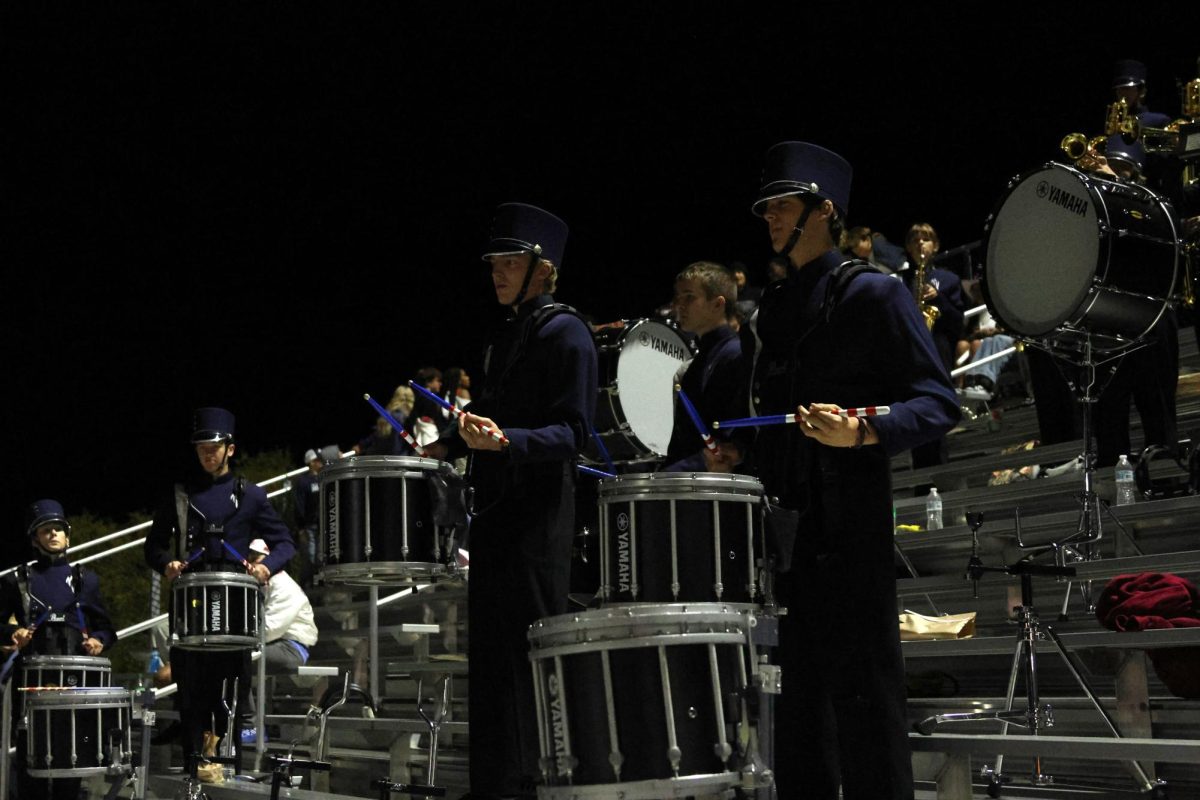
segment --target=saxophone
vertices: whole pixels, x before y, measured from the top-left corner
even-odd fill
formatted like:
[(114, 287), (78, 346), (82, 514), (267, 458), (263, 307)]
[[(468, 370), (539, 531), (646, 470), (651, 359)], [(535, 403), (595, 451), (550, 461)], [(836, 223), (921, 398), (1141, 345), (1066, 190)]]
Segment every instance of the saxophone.
[(926, 253), (923, 248), (916, 258), (917, 266), (914, 281), (914, 296), (917, 302), (928, 329), (932, 330), (940, 315), (940, 310), (931, 302), (923, 299), (927, 266), (933, 253)]

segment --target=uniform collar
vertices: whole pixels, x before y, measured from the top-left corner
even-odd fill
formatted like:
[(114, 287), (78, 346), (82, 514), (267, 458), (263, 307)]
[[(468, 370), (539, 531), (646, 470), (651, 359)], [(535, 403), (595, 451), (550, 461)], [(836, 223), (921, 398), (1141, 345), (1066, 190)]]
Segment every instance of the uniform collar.
[(723, 342), (736, 336), (737, 335), (730, 325), (723, 324), (699, 337), (697, 344), (700, 352), (707, 352), (714, 348)]
[(510, 313), (510, 319), (524, 320), (531, 316), (537, 310), (554, 302), (551, 294), (543, 293), (532, 297), (522, 303), (517, 310), (515, 316)]

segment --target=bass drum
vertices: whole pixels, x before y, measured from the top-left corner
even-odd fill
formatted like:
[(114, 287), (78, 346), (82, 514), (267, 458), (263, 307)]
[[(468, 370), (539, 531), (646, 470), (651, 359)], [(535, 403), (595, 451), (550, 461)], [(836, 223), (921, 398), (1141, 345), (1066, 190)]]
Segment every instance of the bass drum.
[(1147, 188), (1105, 179), (1062, 164), (1050, 163), (1013, 181), (986, 225), (984, 245), (986, 256), (982, 287), (990, 312), (1008, 331), (1026, 338), (1051, 338), (1070, 345), (1090, 336), (1094, 350), (1122, 350), (1147, 335), (1165, 312), (1176, 288), (1179, 246), (1171, 204)]
[[(694, 357), (688, 342), (674, 326), (656, 320), (644, 319), (601, 331), (596, 336), (599, 371), (599, 393), (594, 424), (595, 432), (615, 464), (632, 464), (661, 460), (666, 454), (673, 428), (674, 412), (674, 386), (677, 374)], [(593, 437), (584, 450), (584, 459), (594, 465), (605, 466), (606, 461)]]

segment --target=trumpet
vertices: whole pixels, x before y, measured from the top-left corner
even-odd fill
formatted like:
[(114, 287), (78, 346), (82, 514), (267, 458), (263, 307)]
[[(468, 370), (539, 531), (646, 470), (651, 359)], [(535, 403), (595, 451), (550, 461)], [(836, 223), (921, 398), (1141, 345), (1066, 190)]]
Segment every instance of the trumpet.
[(1094, 137), (1090, 139), (1082, 133), (1072, 133), (1063, 137), (1060, 143), (1060, 147), (1072, 161), (1077, 162), (1086, 157), (1095, 157), (1101, 154), (1106, 139), (1102, 136)]

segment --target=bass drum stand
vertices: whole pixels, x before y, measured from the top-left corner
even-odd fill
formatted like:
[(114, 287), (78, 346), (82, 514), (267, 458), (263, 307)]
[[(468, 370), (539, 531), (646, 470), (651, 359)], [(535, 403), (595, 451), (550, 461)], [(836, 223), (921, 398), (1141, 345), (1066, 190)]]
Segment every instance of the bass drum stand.
[[(1097, 362), (1091, 335), (1083, 332), (1081, 344), (1072, 350), (1049, 340), (1026, 340), (1026, 345), (1039, 349), (1063, 364), (1059, 370), (1070, 387), (1081, 410), (1082, 433), (1083, 489), (1079, 496), (1079, 516), (1076, 531), (1060, 542), (1052, 542), (1045, 548), (1054, 552), (1056, 565), (1063, 569), (1071, 564), (1100, 559), (1097, 544), (1103, 537), (1101, 508), (1106, 512), (1139, 556), (1142, 552), (1108, 502), (1101, 499), (1095, 491), (1095, 477), (1097, 454), (1094, 448), (1094, 407), (1108, 382), (1112, 377), (1126, 354), (1146, 346), (1145, 342), (1135, 342), (1128, 348), (1114, 353)], [(1081, 600), (1089, 613), (1094, 613), (1095, 605), (1091, 581), (1078, 582)], [(1059, 614), (1060, 622), (1069, 619), (1069, 606), (1075, 582), (1068, 580)], [(1072, 382), (1063, 369), (1063, 365), (1078, 368), (1078, 378)], [(1098, 368), (1113, 365), (1098, 386)], [(1025, 548), (1020, 542), (1018, 529), (1018, 546)]]

